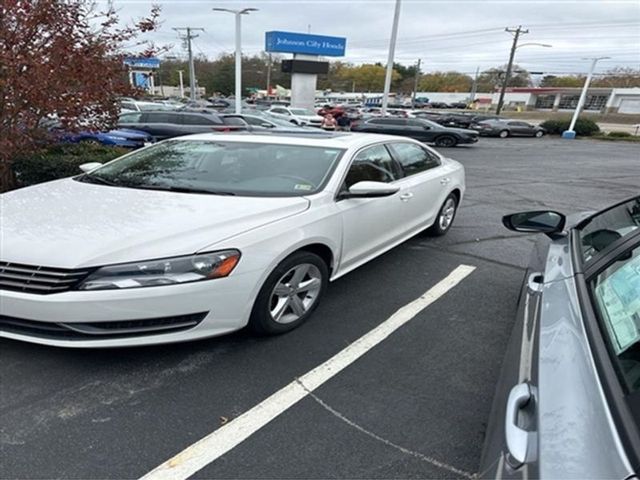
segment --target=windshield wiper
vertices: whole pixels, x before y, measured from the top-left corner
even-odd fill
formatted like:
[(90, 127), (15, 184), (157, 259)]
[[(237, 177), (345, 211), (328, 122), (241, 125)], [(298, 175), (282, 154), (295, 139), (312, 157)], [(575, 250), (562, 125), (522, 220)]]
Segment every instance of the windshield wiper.
[(173, 186), (156, 185), (152, 185), (136, 184), (133, 183), (129, 184), (121, 184), (120, 186), (139, 189), (154, 190), (163, 191), (167, 191), (179, 193), (186, 193), (207, 194), (216, 195), (233, 196), (237, 195), (234, 192), (203, 189), (185, 187)]
[(111, 186), (122, 186), (117, 183), (99, 176), (94, 175), (89, 173), (84, 173), (80, 178), (81, 181), (89, 183), (99, 184)]

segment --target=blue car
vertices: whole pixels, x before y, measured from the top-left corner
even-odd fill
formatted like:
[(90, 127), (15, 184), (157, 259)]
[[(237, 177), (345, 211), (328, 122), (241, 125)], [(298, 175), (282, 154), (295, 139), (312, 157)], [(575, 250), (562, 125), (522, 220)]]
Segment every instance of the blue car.
[(130, 148), (139, 148), (151, 143), (153, 139), (148, 133), (142, 131), (130, 129), (117, 129), (106, 132), (96, 132), (84, 131), (76, 133), (62, 133), (59, 139), (63, 142), (72, 143), (100, 143), (98, 144)]

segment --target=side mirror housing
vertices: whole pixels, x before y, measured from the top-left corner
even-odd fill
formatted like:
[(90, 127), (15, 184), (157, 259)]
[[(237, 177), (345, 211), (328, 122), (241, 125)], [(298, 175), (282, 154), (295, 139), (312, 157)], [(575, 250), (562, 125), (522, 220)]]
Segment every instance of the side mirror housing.
[(102, 166), (103, 164), (99, 162), (90, 162), (82, 164), (78, 167), (85, 173), (88, 173)]
[(390, 196), (398, 192), (400, 188), (397, 186), (382, 182), (370, 181), (361, 181), (351, 186), (347, 191), (340, 195), (340, 198), (374, 198)]
[(550, 238), (555, 239), (564, 236), (564, 229), (566, 222), (566, 216), (556, 211), (527, 211), (504, 216), (502, 220), (503, 224), (507, 229), (518, 232), (531, 233), (546, 233)]

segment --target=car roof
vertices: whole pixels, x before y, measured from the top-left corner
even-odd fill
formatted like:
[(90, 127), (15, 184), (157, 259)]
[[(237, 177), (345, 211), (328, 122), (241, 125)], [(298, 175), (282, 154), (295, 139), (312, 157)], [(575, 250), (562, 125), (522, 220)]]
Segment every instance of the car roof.
[(411, 140), (396, 136), (379, 134), (346, 132), (327, 132), (320, 130), (316, 132), (302, 132), (298, 133), (290, 131), (282, 132), (265, 130), (259, 132), (215, 133), (197, 134), (175, 138), (179, 140), (194, 140), (244, 142), (272, 144), (283, 144), (301, 146), (310, 146), (345, 149), (352, 148), (357, 148), (384, 141), (392, 141)]

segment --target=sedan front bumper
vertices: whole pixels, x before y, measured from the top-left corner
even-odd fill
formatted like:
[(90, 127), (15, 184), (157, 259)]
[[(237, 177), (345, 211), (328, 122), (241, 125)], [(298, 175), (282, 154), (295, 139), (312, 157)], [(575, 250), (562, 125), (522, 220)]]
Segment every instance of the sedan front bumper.
[(178, 342), (221, 335), (244, 327), (248, 321), (257, 280), (253, 275), (231, 275), (227, 278), (177, 285), (117, 290), (89, 291), (73, 291), (46, 295), (0, 290), (0, 337), (8, 338), (48, 345), (70, 347), (113, 347), (147, 345)]

